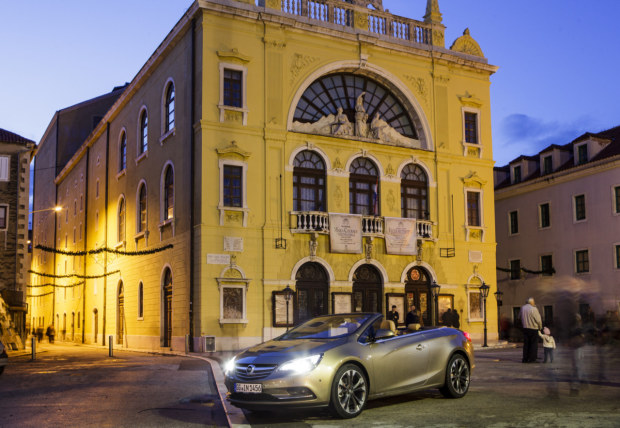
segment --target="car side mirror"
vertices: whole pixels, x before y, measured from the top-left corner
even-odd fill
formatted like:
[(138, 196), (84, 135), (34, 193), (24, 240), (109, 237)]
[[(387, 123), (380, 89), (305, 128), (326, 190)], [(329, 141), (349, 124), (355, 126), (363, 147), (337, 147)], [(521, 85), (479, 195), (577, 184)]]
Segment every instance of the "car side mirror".
[(375, 335), (375, 340), (382, 339), (390, 338), (395, 336), (395, 334), (392, 330), (388, 329), (378, 329)]

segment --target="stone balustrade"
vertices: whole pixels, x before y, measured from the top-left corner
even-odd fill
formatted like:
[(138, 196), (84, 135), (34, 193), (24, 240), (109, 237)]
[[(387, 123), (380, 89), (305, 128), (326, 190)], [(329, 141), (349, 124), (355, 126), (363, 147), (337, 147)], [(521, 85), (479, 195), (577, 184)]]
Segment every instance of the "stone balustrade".
[[(325, 212), (305, 211), (291, 211), (291, 233), (311, 233), (315, 232), (329, 234), (329, 213)], [(384, 237), (384, 218), (376, 216), (362, 216), (362, 234), (366, 236)], [(426, 240), (433, 240), (433, 222), (428, 220), (417, 220), (416, 225), (418, 238)]]
[(391, 13), (358, 6), (339, 0), (281, 0), (278, 5), (278, 1), (266, 2), (267, 7), (275, 8), (279, 5), (280, 10), (286, 14), (305, 17), (317, 21), (317, 25), (323, 22), (367, 31), (371, 33), (394, 39), (402, 40), (420, 44), (432, 45), (432, 29), (431, 24), (411, 19), (393, 15)]

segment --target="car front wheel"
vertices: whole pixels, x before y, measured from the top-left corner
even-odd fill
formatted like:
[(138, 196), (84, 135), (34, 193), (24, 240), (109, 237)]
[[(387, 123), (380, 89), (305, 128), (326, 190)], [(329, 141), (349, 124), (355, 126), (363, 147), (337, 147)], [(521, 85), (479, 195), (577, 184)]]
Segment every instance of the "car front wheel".
[(335, 415), (342, 418), (351, 418), (355, 417), (361, 413), (367, 401), (368, 391), (367, 381), (364, 374), (356, 365), (350, 364), (346, 364), (337, 371), (332, 385), (330, 406)]
[(455, 354), (450, 359), (446, 371), (445, 385), (440, 390), (443, 395), (448, 398), (461, 398), (467, 393), (470, 382), (470, 372), (469, 365), (465, 357), (460, 354)]

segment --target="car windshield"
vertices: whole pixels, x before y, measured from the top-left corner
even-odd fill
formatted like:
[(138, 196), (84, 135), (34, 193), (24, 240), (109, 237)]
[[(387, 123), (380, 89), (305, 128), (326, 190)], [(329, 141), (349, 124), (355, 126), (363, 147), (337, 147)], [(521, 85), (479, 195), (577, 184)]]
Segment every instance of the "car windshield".
[(311, 319), (300, 325), (294, 328), (280, 337), (280, 340), (309, 339), (331, 339), (345, 337), (357, 331), (373, 314), (348, 314), (346, 315), (339, 315), (323, 316)]

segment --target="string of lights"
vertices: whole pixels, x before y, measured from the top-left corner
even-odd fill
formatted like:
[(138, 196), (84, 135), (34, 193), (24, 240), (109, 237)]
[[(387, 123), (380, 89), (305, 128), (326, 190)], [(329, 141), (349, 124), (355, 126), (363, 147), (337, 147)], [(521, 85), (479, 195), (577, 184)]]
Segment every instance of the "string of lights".
[[(536, 271), (528, 269), (522, 267), (518, 270), (525, 272), (526, 273), (539, 275), (537, 274), (547, 274), (552, 275), (556, 273), (555, 269), (552, 267), (549, 269)], [(507, 268), (496, 267), (496, 270), (503, 272), (509, 273), (513, 272), (513, 269)]]
[(62, 255), (75, 256), (81, 256), (99, 254), (105, 252), (119, 255), (130, 256), (137, 256), (155, 254), (174, 247), (171, 243), (162, 247), (147, 250), (135, 251), (127, 251), (104, 247), (98, 248), (93, 250), (79, 251), (58, 250), (58, 249), (39, 244), (34, 247), (43, 251)]
[(120, 272), (120, 270), (117, 270), (103, 274), (99, 275), (86, 275), (72, 274), (60, 275), (50, 274), (28, 270), (29, 273), (44, 277), (60, 279), (65, 278), (69, 278), (74, 277), (82, 279), (96, 279), (106, 277)]
[(79, 286), (84, 284), (86, 282), (82, 281), (80, 282), (79, 282), (67, 285), (62, 285), (50, 283), (43, 284), (37, 285), (26, 285), (26, 287), (31, 288), (41, 288), (50, 286), (60, 288), (71, 288)]

